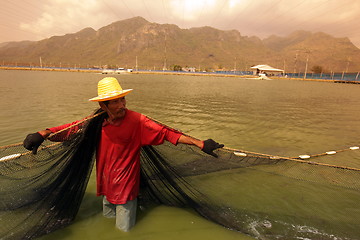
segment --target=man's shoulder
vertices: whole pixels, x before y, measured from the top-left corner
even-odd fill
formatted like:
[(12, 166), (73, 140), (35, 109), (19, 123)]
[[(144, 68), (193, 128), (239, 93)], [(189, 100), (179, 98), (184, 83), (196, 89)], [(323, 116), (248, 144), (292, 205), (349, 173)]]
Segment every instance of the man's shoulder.
[(142, 114), (128, 109), (126, 114), (126, 118), (128, 121), (135, 122), (140, 122), (145, 120), (143, 119), (147, 118)]
[(143, 114), (137, 112), (132, 110), (127, 109), (127, 114), (126, 112), (127, 116), (132, 117), (139, 117), (143, 115)]

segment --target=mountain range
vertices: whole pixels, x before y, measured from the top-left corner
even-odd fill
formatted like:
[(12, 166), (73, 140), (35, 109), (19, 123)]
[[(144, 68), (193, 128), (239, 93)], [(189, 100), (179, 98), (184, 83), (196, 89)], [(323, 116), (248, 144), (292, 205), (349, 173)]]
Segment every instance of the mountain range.
[(360, 68), (360, 50), (347, 38), (337, 38), (322, 32), (296, 31), (287, 36), (283, 37), (273, 35), (264, 39), (254, 36), (250, 37), (241, 35), (239, 31), (235, 30), (224, 31), (207, 26), (187, 29), (182, 29), (175, 25), (152, 23), (141, 17), (136, 17), (115, 22), (101, 28), (97, 31), (91, 28), (86, 28), (78, 32), (59, 36), (54, 36), (38, 41), (9, 42), (0, 44), (0, 64), (12, 64), (28, 66), (39, 66), (40, 62), (44, 66), (78, 67), (109, 66), (144, 69), (168, 69), (175, 65), (179, 65), (183, 67), (194, 67), (201, 70), (249, 70), (250, 65), (267, 64), (277, 68), (285, 69), (286, 72), (304, 72), (307, 63), (309, 71), (318, 65), (326, 72), (358, 72)]

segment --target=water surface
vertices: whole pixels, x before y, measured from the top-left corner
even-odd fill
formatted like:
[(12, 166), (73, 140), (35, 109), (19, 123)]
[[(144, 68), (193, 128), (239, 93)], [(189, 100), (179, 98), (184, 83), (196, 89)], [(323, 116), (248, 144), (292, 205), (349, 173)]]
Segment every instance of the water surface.
[[(231, 77), (183, 76), (126, 74), (117, 76), (124, 89), (131, 88), (135, 90), (127, 96), (128, 108), (143, 113), (200, 139), (212, 138), (232, 148), (283, 156), (297, 156), (301, 154), (311, 154), (340, 149), (359, 144), (360, 86), (356, 85), (286, 80), (253, 80)], [(28, 133), (80, 119), (90, 114), (97, 108), (97, 104), (86, 100), (97, 95), (97, 82), (105, 75), (88, 73), (18, 71), (0, 71), (0, 99), (1, 105), (0, 128), (1, 132), (0, 145), (21, 142)], [(178, 239), (247, 239), (245, 235), (225, 229), (200, 217), (189, 210), (161, 206), (151, 209), (142, 209), (136, 227), (129, 233), (123, 233), (114, 229), (114, 221), (101, 216), (101, 199), (95, 196), (95, 180), (92, 176), (79, 213), (74, 224), (64, 229), (45, 237), (45, 239)], [(360, 154), (356, 151), (349, 151), (340, 154), (319, 159), (324, 162), (356, 167), (360, 167)], [(223, 181), (243, 182), (258, 179), (252, 173), (241, 177), (228, 175)], [(271, 208), (271, 204), (258, 201), (255, 206), (237, 195), (240, 204), (259, 209)], [(243, 195), (255, 190), (249, 185), (245, 185)], [(270, 193), (263, 189), (258, 195), (264, 197)], [(312, 210), (299, 205), (303, 212)], [(303, 191), (307, 191), (307, 185), (302, 185)], [(308, 196), (315, 200), (321, 196)]]

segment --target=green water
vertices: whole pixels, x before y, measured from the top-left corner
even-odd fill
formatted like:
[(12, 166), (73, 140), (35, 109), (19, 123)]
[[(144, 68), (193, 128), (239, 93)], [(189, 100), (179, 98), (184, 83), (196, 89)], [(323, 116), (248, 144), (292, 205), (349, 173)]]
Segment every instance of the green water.
[[(213, 138), (229, 147), (263, 153), (285, 156), (297, 156), (301, 154), (311, 154), (340, 149), (359, 144), (360, 87), (356, 85), (282, 80), (265, 81), (236, 78), (151, 75), (117, 75), (123, 88), (134, 88), (133, 92), (127, 96), (128, 108), (143, 113), (169, 125), (201, 139)], [(40, 72), (22, 71), (0, 71), (0, 99), (1, 105), (0, 128), (1, 132), (0, 145), (21, 142), (27, 133), (80, 119), (90, 114), (98, 105), (86, 100), (97, 95), (96, 84), (105, 75), (86, 73)], [(47, 236), (43, 239), (237, 239), (248, 239), (246, 235), (228, 230), (204, 219), (189, 210), (161, 206), (141, 210), (137, 224), (130, 233), (123, 233), (115, 229), (113, 220), (101, 217), (101, 199), (95, 196), (95, 180), (92, 176), (79, 213), (74, 224)], [(221, 176), (215, 184), (220, 198), (226, 196), (230, 204), (237, 204), (246, 209), (251, 209), (257, 212), (267, 212), (272, 216), (282, 215), (287, 211), (291, 214), (309, 217), (320, 203), (328, 204), (319, 215), (312, 218), (336, 218), (340, 222), (351, 222), (353, 216), (348, 217), (341, 215), (342, 208), (348, 204), (351, 211), (359, 214), (359, 204), (350, 199), (352, 195), (345, 191), (338, 195), (329, 196), (330, 192), (318, 185), (300, 182), (291, 183), (288, 179), (250, 170), (243, 174), (233, 173)], [(360, 151), (350, 151), (322, 158), (318, 161), (355, 167), (360, 167)], [(292, 208), (279, 208), (276, 202), (266, 200), (269, 195), (274, 199), (281, 199), (282, 206), (288, 205)], [(226, 195), (234, 185), (242, 189), (235, 195)]]

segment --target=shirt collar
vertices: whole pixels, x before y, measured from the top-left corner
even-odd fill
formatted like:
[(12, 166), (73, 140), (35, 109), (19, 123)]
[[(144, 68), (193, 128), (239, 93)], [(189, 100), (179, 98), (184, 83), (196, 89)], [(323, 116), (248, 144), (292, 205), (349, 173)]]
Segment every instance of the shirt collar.
[[(108, 119), (106, 118), (105, 118), (102, 124), (103, 128), (104, 127), (108, 125), (112, 125), (114, 124), (112, 124), (106, 120)], [(119, 124), (126, 118), (127, 114), (127, 110), (128, 111), (126, 108), (126, 112), (124, 118), (121, 120), (120, 121), (118, 125), (114, 125), (115, 126), (121, 125)]]

